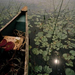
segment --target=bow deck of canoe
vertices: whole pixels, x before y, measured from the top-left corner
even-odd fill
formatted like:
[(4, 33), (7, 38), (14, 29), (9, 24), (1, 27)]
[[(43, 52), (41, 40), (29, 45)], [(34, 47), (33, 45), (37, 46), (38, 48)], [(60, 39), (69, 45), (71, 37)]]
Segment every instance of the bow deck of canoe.
[(29, 50), (28, 42), (29, 44), (28, 39), (28, 31), (27, 16), (27, 8), (26, 6), (20, 10), (22, 11), (20, 12), (11, 20), (2, 28), (0, 30), (0, 75), (6, 75), (4, 74), (11, 75), (28, 75), (28, 64), (29, 52), (28, 48)]

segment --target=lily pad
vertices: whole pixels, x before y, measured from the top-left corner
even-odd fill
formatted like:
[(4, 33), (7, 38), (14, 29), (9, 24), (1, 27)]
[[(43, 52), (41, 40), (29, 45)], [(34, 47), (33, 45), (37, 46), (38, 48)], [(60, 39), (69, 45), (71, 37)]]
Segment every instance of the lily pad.
[(38, 41), (34, 43), (37, 45), (39, 45), (41, 43)]
[(58, 38), (62, 39), (66, 39), (67, 37), (67, 35), (62, 33), (63, 32), (60, 32), (57, 34)]
[(71, 59), (74, 60), (75, 59), (74, 56), (71, 55)]
[(37, 15), (37, 17), (42, 17), (39, 15)]
[(37, 55), (39, 54), (39, 52), (38, 48), (33, 48), (32, 52)]
[(40, 41), (39, 37), (37, 37), (33, 40), (36, 41)]
[(42, 66), (35, 66), (34, 70), (36, 71), (34, 72), (41, 72), (42, 70)]
[(43, 40), (42, 45), (42, 47), (47, 47), (48, 46), (48, 42), (44, 42)]
[(44, 35), (43, 38), (41, 40), (44, 42), (48, 41), (48, 40)]
[(47, 38), (51, 38), (53, 36), (51, 34), (47, 33), (46, 36)]
[(37, 19), (36, 17), (36, 21), (39, 21), (38, 17)]
[(44, 56), (48, 55), (47, 54), (47, 51), (43, 51), (42, 54)]
[(44, 75), (50, 75), (46, 73), (45, 73)]
[(49, 31), (48, 28), (44, 28), (43, 30), (44, 32), (48, 32)]
[(61, 42), (59, 40), (56, 44), (57, 47), (59, 48), (61, 46)]
[(46, 59), (46, 56), (43, 56), (44, 61), (48, 61)]
[(39, 33), (35, 36), (42, 37), (43, 36), (43, 32), (37, 32)]
[(34, 24), (38, 24), (38, 22), (34, 22)]
[(75, 43), (71, 43), (70, 45), (75, 48)]
[(43, 75), (41, 74), (36, 74), (39, 75)]
[(41, 48), (39, 52), (41, 55), (43, 52), (43, 50)]
[(65, 60), (70, 60), (71, 58), (71, 56), (69, 54), (65, 53), (64, 52), (63, 56)]
[(73, 67), (73, 63), (70, 59), (70, 61), (67, 61), (69, 62), (65, 64), (68, 66), (69, 66)]
[(49, 74), (50, 73), (52, 72), (52, 68), (48, 68), (50, 67), (46, 65), (44, 68), (44, 71)]
[(71, 50), (70, 52), (74, 57), (75, 55), (75, 51), (73, 50)]
[(75, 75), (75, 73), (72, 69), (68, 68), (67, 67), (65, 71), (66, 75)]

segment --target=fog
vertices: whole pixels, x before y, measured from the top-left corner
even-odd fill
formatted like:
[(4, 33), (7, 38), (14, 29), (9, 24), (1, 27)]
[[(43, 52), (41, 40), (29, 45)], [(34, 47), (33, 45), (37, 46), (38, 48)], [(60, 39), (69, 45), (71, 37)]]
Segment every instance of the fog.
[[(34, 11), (43, 9), (44, 10), (52, 10), (50, 11), (55, 10), (53, 9), (58, 7), (58, 9), (62, 0), (0, 0), (0, 3), (4, 5), (8, 5), (8, 3), (12, 1), (14, 2), (21, 3), (19, 2), (23, 3), (23, 6), (26, 6), (24, 5), (28, 6), (28, 9), (34, 10)], [(63, 10), (65, 7), (70, 9), (74, 9), (75, 5), (75, 0), (63, 0), (63, 8), (62, 6)]]

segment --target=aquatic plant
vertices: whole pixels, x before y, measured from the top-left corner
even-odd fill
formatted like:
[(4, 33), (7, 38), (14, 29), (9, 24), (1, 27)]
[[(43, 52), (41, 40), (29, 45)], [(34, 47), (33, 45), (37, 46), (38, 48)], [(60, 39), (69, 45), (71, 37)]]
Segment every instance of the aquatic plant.
[[(73, 50), (75, 47), (75, 39), (74, 37), (75, 33), (74, 29), (75, 31), (74, 20), (74, 11), (68, 11), (70, 10), (65, 11), (61, 10), (62, 4), (62, 2), (60, 8), (58, 12), (57, 11), (54, 13), (49, 13), (49, 14), (47, 13), (47, 15), (40, 15), (41, 16), (37, 17), (38, 15), (34, 15), (36, 16), (31, 18), (34, 19), (33, 25), (32, 29), (34, 27), (36, 30), (35, 35), (33, 36), (35, 36), (34, 40), (35, 44), (35, 48), (34, 48), (31, 50), (32, 52), (31, 56), (33, 53), (35, 57), (36, 56), (34, 60), (36, 63), (37, 65), (40, 60), (45, 61), (39, 64), (43, 67), (42, 68), (41, 73), (37, 74), (38, 75), (42, 75), (42, 70), (43, 70), (47, 72), (46, 74), (49, 75), (52, 71), (52, 70), (50, 71), (46, 71), (47, 69), (49, 70), (49, 67), (51, 67), (50, 69), (52, 69), (52, 67), (51, 62), (54, 58), (58, 58), (59, 59), (64, 60), (63, 63), (65, 67), (64, 71), (67, 67), (74, 67), (75, 53), (75, 51)], [(44, 63), (48, 65), (49, 66), (45, 66), (48, 68), (44, 69), (46, 68), (42, 66), (42, 63)], [(40, 58), (39, 59), (38, 62), (36, 62), (36, 57)], [(47, 18), (45, 17), (48, 15), (49, 18)], [(66, 75), (69, 75), (66, 72), (65, 70)], [(66, 16), (65, 14), (66, 12)], [(63, 0), (62, 1), (63, 3)], [(50, 17), (49, 15), (50, 14)]]
[(44, 67), (44, 71), (48, 74), (52, 72), (52, 68), (48, 68), (50, 67), (46, 65)]
[(34, 70), (36, 71), (34, 72), (41, 72), (42, 70), (42, 66), (35, 66)]
[(67, 67), (65, 71), (66, 75), (75, 75), (75, 73), (72, 69), (68, 68)]

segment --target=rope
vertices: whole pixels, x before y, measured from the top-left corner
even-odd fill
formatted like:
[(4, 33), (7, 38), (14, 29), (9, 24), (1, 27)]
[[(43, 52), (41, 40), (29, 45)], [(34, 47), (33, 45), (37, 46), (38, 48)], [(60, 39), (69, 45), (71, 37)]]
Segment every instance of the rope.
[(25, 36), (25, 32), (20, 31), (16, 29), (13, 31), (13, 34), (16, 36), (21, 37)]
[(14, 35), (19, 37), (23, 37), (24, 41), (21, 46), (20, 49), (22, 49), (26, 43), (26, 39), (25, 41), (26, 37), (26, 33), (18, 30), (16, 28), (13, 32)]

